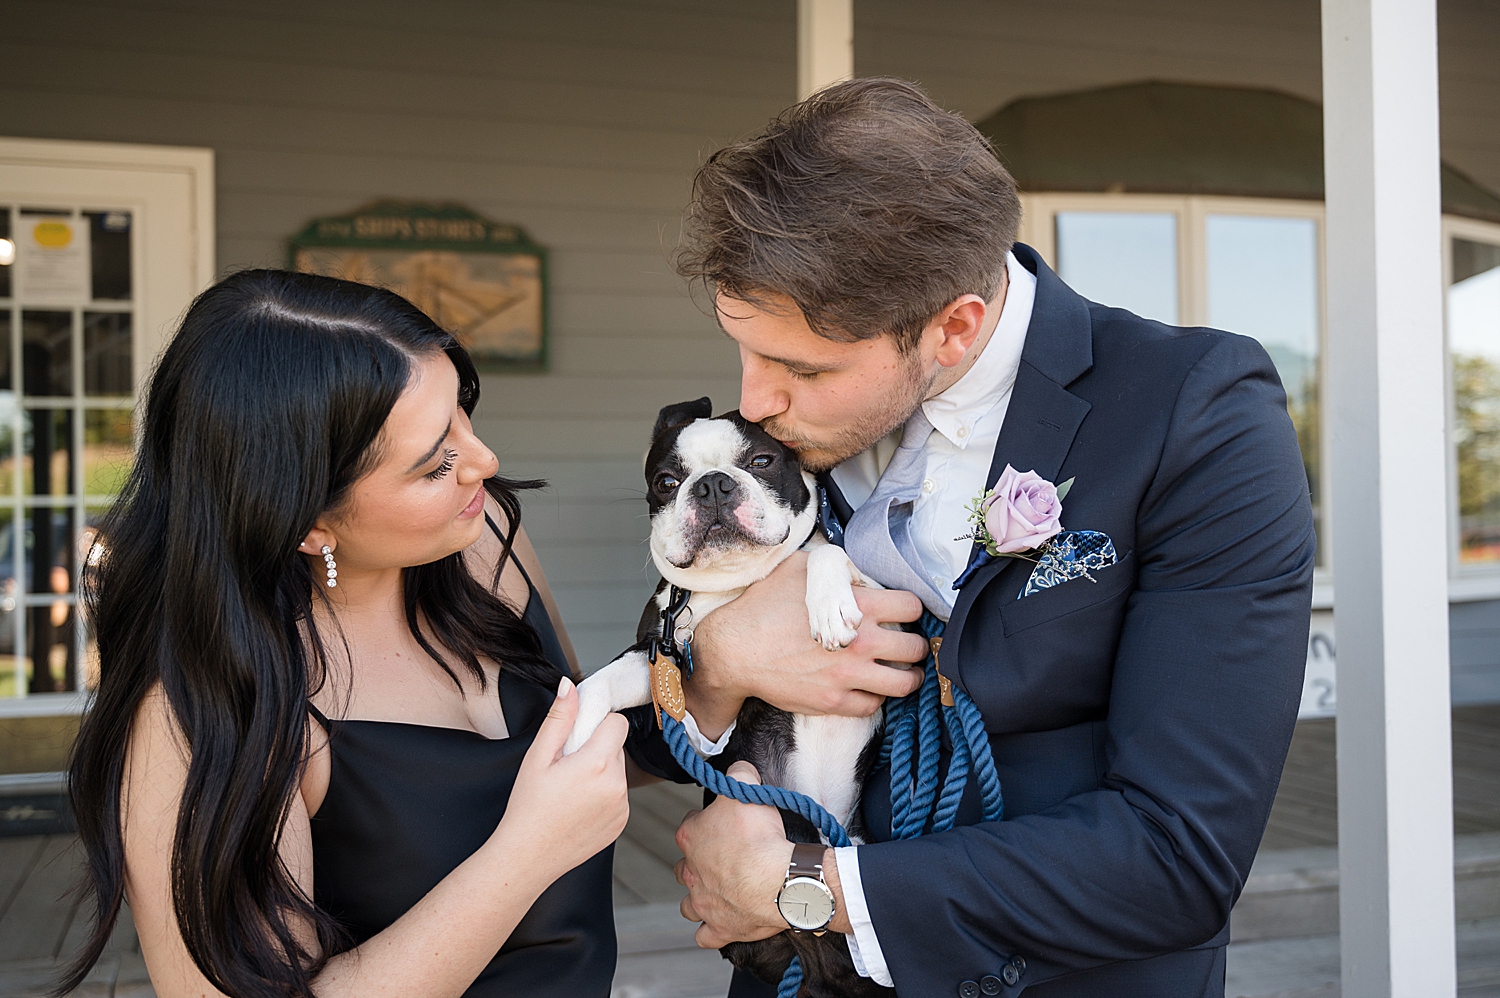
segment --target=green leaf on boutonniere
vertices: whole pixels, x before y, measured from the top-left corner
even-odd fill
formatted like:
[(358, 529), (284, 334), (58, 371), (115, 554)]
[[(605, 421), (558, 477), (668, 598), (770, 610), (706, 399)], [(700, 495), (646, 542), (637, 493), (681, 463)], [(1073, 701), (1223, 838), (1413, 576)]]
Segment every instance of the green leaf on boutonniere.
[(1076, 479), (1076, 476), (1056, 486), (1056, 495), (1059, 502), (1063, 500), (1071, 489)]

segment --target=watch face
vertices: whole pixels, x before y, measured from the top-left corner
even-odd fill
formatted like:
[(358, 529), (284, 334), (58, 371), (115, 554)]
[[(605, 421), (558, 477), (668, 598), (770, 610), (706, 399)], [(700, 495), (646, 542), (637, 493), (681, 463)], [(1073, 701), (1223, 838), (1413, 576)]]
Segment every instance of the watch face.
[(834, 910), (833, 898), (830, 890), (821, 882), (812, 878), (798, 877), (789, 881), (782, 889), (777, 899), (777, 905), (782, 915), (793, 928), (812, 931), (824, 928), (832, 918)]

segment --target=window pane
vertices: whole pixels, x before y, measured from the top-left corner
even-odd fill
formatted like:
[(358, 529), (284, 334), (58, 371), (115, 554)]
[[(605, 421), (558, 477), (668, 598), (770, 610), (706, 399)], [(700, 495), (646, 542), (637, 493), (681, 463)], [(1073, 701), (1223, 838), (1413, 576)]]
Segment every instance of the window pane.
[(1461, 239), (1453, 239), (1454, 282), (1447, 291), (1447, 331), (1453, 369), (1459, 496), (1459, 559), (1464, 564), (1500, 564), (1500, 246)]
[(131, 315), (127, 313), (86, 313), (83, 320), (84, 377), (84, 393), (91, 396), (129, 396), (132, 390), (132, 360)]
[[(74, 639), (73, 608), (66, 599), (57, 599), (42, 605), (28, 607), (27, 657), (29, 661), (29, 688), (32, 693), (70, 691), (76, 687), (76, 649)], [(29, 591), (34, 594), (51, 594), (65, 598), (73, 589), (74, 538), (72, 509), (42, 507), (27, 510), (28, 527), (26, 539)]]
[(0, 391), (12, 391), (15, 387), (12, 375), (12, 360), (11, 355), (12, 333), (12, 312), (7, 309), (0, 311)]
[(23, 394), (30, 396), (67, 396), (72, 394), (71, 349), (71, 313), (66, 311), (51, 311), (27, 310), (22, 314)]
[(14, 450), (15, 444), (13, 428), (17, 402), (15, 393), (10, 391), (0, 391), (0, 496), (8, 496), (14, 493), (15, 485), (16, 456)]
[(84, 414), (84, 493), (91, 495), (115, 495), (121, 491), (133, 463), (133, 449), (132, 414), (129, 410), (88, 410)]
[(1178, 322), (1178, 282), (1176, 216), (1171, 213), (1059, 212), (1056, 216), (1058, 272), (1064, 282), (1089, 300), (1129, 310), (1141, 316), (1174, 324)]
[(91, 278), (92, 298), (100, 300), (127, 300), (131, 297), (130, 214), (124, 211), (85, 212), (90, 225), (91, 235)]
[[(103, 556), (102, 542), (96, 549), (95, 542), (99, 540), (98, 524), (109, 508), (105, 506), (89, 506), (86, 511), (85, 527), (80, 533), (77, 551), (81, 571), (85, 573), (97, 567)], [(83, 676), (85, 689), (96, 690), (99, 680), (99, 656), (95, 629), (86, 609), (80, 609), (79, 618), (85, 629)]]
[[(1321, 537), (1319, 454), (1319, 337), (1320, 315), (1317, 229), (1313, 219), (1220, 215), (1209, 215), (1206, 224), (1208, 321), (1210, 326), (1255, 337), (1266, 348), (1276, 366), (1288, 396), (1288, 408), (1297, 431), (1314, 507), (1316, 528)], [(1320, 544), (1317, 564), (1325, 564)]]
[(72, 491), (72, 470), (73, 449), (72, 428), (73, 410), (57, 410), (35, 409), (26, 412), (26, 454), (23, 466), (26, 479), (23, 483), (24, 492), (34, 495), (69, 495)]
[(18, 677), (16, 649), (16, 622), (19, 612), (19, 591), (15, 574), (15, 554), (13, 512), (8, 509), (0, 509), (0, 697), (21, 695), (22, 691)]
[[(9, 206), (0, 206), (0, 298), (10, 298), (12, 293), (12, 275), (16, 252), (15, 244), (11, 229), (11, 214)], [(3, 666), (0, 666), (0, 682), (3, 682)]]

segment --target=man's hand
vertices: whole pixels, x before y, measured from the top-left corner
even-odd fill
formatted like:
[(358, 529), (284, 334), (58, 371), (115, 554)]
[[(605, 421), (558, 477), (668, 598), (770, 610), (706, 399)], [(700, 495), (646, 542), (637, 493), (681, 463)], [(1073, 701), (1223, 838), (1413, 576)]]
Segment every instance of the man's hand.
[(703, 734), (716, 739), (736, 717), (745, 698), (754, 696), (791, 713), (867, 716), (877, 711), (886, 697), (903, 697), (921, 686), (922, 671), (883, 663), (920, 663), (927, 657), (927, 641), (919, 635), (880, 626), (917, 620), (922, 609), (919, 599), (906, 591), (855, 588), (855, 596), (864, 617), (855, 642), (843, 649), (829, 652), (811, 638), (806, 609), (806, 553), (797, 552), (735, 600), (709, 614), (694, 630), (695, 673), (685, 685), (688, 707)]
[[(786, 878), (793, 846), (786, 838), (779, 811), (769, 806), (743, 804), (722, 796), (706, 809), (690, 813), (676, 832), (676, 840), (685, 857), (675, 865), (676, 880), (690, 891), (679, 907), (685, 919), (703, 922), (694, 937), (701, 948), (719, 948), (731, 942), (765, 939), (788, 928), (774, 902)], [(850, 932), (831, 851), (826, 851), (824, 865), (825, 877), (835, 894), (835, 917), (831, 930)], [(746, 783), (760, 783), (756, 769), (742, 760), (729, 766), (728, 775)]]

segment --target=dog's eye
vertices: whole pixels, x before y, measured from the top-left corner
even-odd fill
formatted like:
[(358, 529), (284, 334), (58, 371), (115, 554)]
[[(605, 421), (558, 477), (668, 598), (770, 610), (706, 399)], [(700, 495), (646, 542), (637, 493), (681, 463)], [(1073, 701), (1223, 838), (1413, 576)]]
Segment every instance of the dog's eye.
[(669, 492), (674, 490), (680, 485), (680, 481), (676, 477), (669, 474), (661, 474), (656, 481), (656, 487), (658, 491), (665, 492)]
[(773, 457), (769, 455), (760, 455), (753, 458), (750, 463), (750, 468), (761, 469), (769, 467), (773, 461)]

